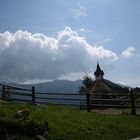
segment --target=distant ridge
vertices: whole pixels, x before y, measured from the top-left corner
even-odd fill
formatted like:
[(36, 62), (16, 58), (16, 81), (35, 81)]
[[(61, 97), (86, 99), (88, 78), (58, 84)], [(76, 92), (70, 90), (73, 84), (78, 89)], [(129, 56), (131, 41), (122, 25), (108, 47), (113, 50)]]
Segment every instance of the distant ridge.
[[(19, 84), (12, 83), (0, 82), (2, 84), (4, 84), (13, 86), (17, 86), (23, 88), (31, 89), (32, 86), (35, 86), (36, 91), (43, 92), (47, 92), (62, 93), (79, 93), (79, 87), (82, 86), (82, 80), (71, 81), (67, 80), (53, 80), (55, 81), (43, 82), (45, 83), (31, 84), (25, 84), (27, 85)], [(124, 87), (131, 88), (132, 88), (132, 87), (124, 85), (118, 83), (114, 83), (116, 84), (124, 88)]]
[(82, 84), (82, 80), (71, 81), (67, 80), (53, 80), (55, 81), (44, 82), (46, 83), (33, 84), (23, 85), (19, 85), (25, 88), (32, 88), (30, 87), (34, 85), (36, 90), (36, 91), (43, 92), (47, 92), (62, 93), (77, 93), (79, 92), (79, 88)]

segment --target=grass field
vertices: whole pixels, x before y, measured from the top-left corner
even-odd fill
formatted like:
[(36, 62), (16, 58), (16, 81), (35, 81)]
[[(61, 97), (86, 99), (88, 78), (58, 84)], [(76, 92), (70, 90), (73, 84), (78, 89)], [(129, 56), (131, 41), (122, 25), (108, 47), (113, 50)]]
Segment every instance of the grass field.
[[(133, 116), (128, 114), (114, 115), (108, 115), (92, 112), (88, 113), (87, 111), (82, 110), (82, 111), (77, 108), (71, 108), (52, 105), (44, 106), (38, 106), (30, 104), (21, 103), (3, 102), (4, 103), (0, 103), (0, 118), (3, 118), (9, 120), (13, 120), (14, 118), (15, 112), (20, 109), (27, 108), (31, 110), (30, 118), (34, 121), (40, 124), (41, 124), (47, 121), (49, 127), (49, 131), (47, 139), (50, 140), (128, 140), (135, 137), (140, 136), (140, 117), (138, 116)], [(32, 138), (28, 138), (25, 136), (20, 138), (22, 140), (32, 140)]]

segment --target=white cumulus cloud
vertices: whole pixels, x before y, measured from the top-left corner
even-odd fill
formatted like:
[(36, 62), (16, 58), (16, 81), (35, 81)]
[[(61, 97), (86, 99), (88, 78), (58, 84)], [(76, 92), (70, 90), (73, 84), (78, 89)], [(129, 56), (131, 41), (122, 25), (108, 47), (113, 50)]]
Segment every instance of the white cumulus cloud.
[(27, 31), (18, 30), (17, 32), (13, 33), (7, 31), (3, 33), (0, 33), (0, 81), (21, 82), (34, 81), (32, 80), (38, 81), (43, 80), (56, 79), (68, 74), (73, 73), (77, 73), (86, 72), (90, 70), (95, 67), (97, 60), (100, 60), (107, 65), (108, 64), (112, 63), (118, 59), (118, 58), (115, 52), (106, 49), (102, 46), (94, 46), (90, 45), (84, 37), (79, 36), (77, 32), (72, 30), (70, 27), (66, 27), (63, 31), (58, 32), (56, 37), (49, 37), (41, 33), (37, 33), (33, 34)]
[(128, 47), (127, 49), (122, 52), (122, 56), (125, 58), (130, 58), (133, 54), (135, 50), (135, 48), (133, 47)]

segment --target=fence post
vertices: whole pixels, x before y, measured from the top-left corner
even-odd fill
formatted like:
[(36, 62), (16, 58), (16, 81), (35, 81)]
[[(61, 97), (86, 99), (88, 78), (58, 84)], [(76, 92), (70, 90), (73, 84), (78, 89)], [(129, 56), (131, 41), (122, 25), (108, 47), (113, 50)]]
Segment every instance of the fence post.
[(2, 99), (4, 99), (5, 95), (5, 86), (3, 84), (2, 89)]
[(35, 88), (36, 87), (32, 86), (32, 102), (35, 103)]
[(134, 95), (133, 94), (133, 90), (131, 88), (130, 93), (131, 105), (131, 113), (134, 115), (136, 115), (135, 104)]
[(90, 112), (91, 111), (90, 104), (90, 93), (88, 92), (86, 92), (86, 96), (87, 106), (87, 111)]

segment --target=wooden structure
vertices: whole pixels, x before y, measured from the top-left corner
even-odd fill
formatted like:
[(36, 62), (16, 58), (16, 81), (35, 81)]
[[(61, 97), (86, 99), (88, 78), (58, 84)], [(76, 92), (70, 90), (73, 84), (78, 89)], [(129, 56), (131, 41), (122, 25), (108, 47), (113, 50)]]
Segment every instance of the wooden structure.
[(111, 93), (115, 95), (117, 93), (124, 93), (122, 94), (127, 93), (129, 92), (129, 88), (127, 87), (123, 87), (113, 82), (103, 78), (104, 74), (103, 70), (101, 70), (101, 69), (98, 63), (97, 62), (97, 67), (95, 72), (94, 73), (95, 77), (95, 81), (93, 81), (93, 83), (89, 90), (90, 93), (102, 93), (107, 94)]
[[(27, 89), (15, 86), (8, 85), (4, 84), (0, 84), (0, 99), (2, 100), (6, 100), (24, 102), (28, 102), (46, 104), (55, 104), (67, 106), (77, 106), (81, 108), (79, 109), (87, 109), (88, 113), (89, 111), (90, 113), (91, 109), (100, 108), (130, 108), (133, 115), (136, 115), (136, 109), (139, 108), (140, 108), (140, 89), (138, 88), (133, 89), (131, 90), (126, 94), (119, 93), (114, 95), (115, 94), (105, 94), (104, 96), (105, 98), (93, 98), (98, 96), (100, 97), (100, 94), (98, 93), (91, 93), (87, 92), (86, 94), (72, 93), (44, 93), (35, 91), (35, 87), (34, 86), (30, 89)], [(10, 96), (5, 96), (5, 88), (6, 90), (8, 86), (8, 91)], [(110, 98), (112, 96), (115, 98)], [(60, 102), (55, 102), (58, 101)], [(99, 103), (100, 101), (100, 105)]]

